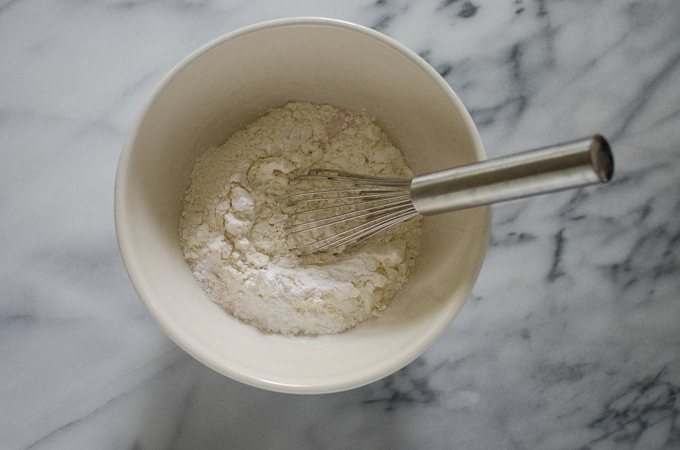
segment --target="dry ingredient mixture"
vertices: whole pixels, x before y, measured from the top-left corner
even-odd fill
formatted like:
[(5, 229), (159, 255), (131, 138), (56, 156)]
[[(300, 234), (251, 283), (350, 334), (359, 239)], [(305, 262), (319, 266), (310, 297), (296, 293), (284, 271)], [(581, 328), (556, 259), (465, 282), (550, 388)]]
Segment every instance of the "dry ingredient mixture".
[(421, 230), (420, 219), (414, 219), (391, 228), (363, 243), (338, 253), (318, 253), (299, 256), (292, 251), (298, 243), (283, 231), (288, 218), (275, 199), (303, 189), (289, 180), (314, 168), (329, 168), (371, 175), (394, 177), (413, 177), (400, 151), (392, 145), (373, 119), (326, 105), (322, 106), (305, 103), (291, 103), (282, 108), (274, 110), (236, 133), (222, 146), (211, 148), (197, 160), (186, 196), (180, 222), (180, 240), (186, 259), (207, 296), (231, 314), (263, 330), (277, 333), (314, 335), (339, 333), (384, 310), (388, 301), (406, 280), (417, 256)]

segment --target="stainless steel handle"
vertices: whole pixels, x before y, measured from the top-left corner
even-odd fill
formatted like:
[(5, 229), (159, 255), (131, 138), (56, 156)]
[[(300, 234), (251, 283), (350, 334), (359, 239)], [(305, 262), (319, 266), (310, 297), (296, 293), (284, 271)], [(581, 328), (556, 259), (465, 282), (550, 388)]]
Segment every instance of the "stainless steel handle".
[(410, 187), (411, 199), (416, 210), (421, 214), (426, 216), (542, 194), (589, 185), (608, 182), (613, 175), (614, 165), (612, 154), (608, 143), (600, 134), (593, 137), (537, 149), (505, 157), (489, 160), (418, 176), (413, 179)]

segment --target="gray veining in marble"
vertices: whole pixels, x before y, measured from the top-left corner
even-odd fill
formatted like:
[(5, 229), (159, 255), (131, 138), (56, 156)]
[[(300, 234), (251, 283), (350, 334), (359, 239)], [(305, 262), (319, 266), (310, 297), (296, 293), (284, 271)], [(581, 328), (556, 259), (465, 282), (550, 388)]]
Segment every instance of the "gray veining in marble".
[[(356, 0), (344, 2), (287, 1), (109, 1), (0, 0), (0, 404), (0, 448), (5, 449), (345, 449), (680, 449), (680, 2), (670, 0)], [(319, 396), (282, 395), (245, 386), (207, 369), (173, 344), (154, 323), (133, 291), (117, 249), (113, 217), (114, 175), (124, 140), (135, 114), (158, 81), (187, 54), (222, 34), (259, 21), (292, 16), (325, 16), (359, 23), (391, 36), (422, 56), (444, 77), (465, 103), (479, 128), (490, 158), (599, 132), (610, 138), (617, 163), (612, 184), (496, 206), (488, 257), (470, 299), (449, 329), (422, 357), (390, 377), (350, 392)]]

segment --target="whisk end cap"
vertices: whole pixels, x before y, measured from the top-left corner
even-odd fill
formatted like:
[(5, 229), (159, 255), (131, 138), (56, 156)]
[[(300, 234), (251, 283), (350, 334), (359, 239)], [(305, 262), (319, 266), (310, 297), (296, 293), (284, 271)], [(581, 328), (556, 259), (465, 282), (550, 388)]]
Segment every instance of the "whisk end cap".
[(591, 147), (591, 157), (595, 171), (601, 182), (605, 183), (610, 181), (613, 176), (614, 170), (614, 164), (612, 152), (608, 142), (602, 135), (594, 135)]

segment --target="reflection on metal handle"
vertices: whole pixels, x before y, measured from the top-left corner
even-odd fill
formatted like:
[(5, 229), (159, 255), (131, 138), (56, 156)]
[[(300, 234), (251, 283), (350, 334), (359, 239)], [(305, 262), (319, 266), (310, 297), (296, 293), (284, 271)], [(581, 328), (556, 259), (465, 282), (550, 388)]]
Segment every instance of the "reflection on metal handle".
[(613, 174), (614, 163), (610, 148), (606, 140), (600, 134), (589, 138), (537, 149), (509, 156), (453, 168), (415, 177), (412, 181), (410, 191), (413, 204), (419, 213), (427, 216), (462, 209), (594, 184), (608, 182)]

